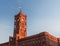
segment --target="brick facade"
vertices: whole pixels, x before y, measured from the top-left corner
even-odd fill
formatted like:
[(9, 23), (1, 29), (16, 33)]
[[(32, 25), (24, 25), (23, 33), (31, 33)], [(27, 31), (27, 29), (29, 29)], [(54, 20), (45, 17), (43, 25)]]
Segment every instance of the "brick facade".
[(14, 30), (13, 37), (10, 36), (9, 38), (9, 42), (4, 43), (0, 44), (0, 46), (60, 46), (60, 38), (56, 38), (56, 37), (52, 35), (47, 32), (42, 32), (38, 34), (30, 36), (27, 37), (27, 32), (26, 27), (27, 23), (26, 22), (27, 16), (25, 15), (21, 12), (15, 16), (14, 23)]

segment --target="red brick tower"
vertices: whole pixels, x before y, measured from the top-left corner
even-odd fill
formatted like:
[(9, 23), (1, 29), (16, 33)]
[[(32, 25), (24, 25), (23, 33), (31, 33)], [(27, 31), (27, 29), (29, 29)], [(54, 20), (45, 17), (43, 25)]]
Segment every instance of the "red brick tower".
[(25, 38), (27, 36), (26, 27), (26, 17), (28, 16), (25, 15), (21, 12), (15, 16), (14, 28), (14, 32), (13, 37), (17, 38), (15, 39), (17, 40), (23, 38)]

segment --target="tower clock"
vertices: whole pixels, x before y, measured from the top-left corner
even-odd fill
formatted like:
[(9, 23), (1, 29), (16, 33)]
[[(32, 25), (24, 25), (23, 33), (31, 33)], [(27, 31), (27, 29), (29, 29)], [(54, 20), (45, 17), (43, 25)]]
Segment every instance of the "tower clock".
[(14, 26), (14, 32), (13, 36), (18, 40), (18, 39), (25, 38), (27, 36), (26, 27), (26, 19), (28, 17), (21, 12), (17, 15), (16, 14), (14, 21), (15, 19)]

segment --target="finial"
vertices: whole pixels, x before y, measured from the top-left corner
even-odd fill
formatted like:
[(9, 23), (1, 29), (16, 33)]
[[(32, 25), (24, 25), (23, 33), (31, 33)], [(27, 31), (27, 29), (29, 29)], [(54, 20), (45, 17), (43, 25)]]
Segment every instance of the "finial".
[(20, 12), (22, 12), (22, 7), (20, 5), (19, 10), (20, 8)]

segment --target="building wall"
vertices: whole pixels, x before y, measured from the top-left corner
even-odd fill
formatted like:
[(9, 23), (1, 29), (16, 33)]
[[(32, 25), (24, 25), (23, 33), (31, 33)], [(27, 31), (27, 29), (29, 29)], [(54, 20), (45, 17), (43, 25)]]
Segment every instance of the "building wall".
[(24, 39), (22, 39), (18, 41), (18, 45), (23, 46), (43, 46), (43, 42), (45, 45), (45, 38), (44, 33), (40, 33), (42, 34), (38, 34), (33, 36), (28, 37)]
[(16, 46), (16, 38), (10, 37), (9, 38), (9, 46)]
[(4, 43), (0, 44), (0, 46), (9, 46), (9, 42)]
[(18, 45), (23, 46), (58, 46), (58, 43), (57, 38), (51, 35), (47, 32), (44, 32), (30, 37), (25, 38), (27, 39), (22, 39), (18, 41)]
[(16, 39), (13, 40), (6, 43), (0, 44), (0, 46), (9, 46), (10, 43), (10, 46), (60, 46), (60, 38), (57, 38), (53, 36), (47, 32), (44, 32), (31, 36), (24, 38), (20, 39), (16, 41)]
[(60, 46), (60, 38), (57, 38), (58, 42), (58, 46)]
[(46, 45), (49, 46), (58, 46), (58, 42), (57, 38), (52, 35), (48, 33), (45, 33), (46, 41)]

